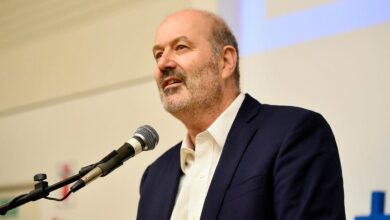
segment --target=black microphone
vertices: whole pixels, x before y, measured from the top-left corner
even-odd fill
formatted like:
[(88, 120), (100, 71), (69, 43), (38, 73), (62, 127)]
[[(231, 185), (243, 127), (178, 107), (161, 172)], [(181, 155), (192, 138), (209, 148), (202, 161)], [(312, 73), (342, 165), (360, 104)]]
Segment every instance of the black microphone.
[(138, 128), (132, 137), (117, 150), (115, 150), (100, 161), (105, 161), (97, 164), (98, 165), (86, 174), (71, 187), (71, 192), (75, 192), (83, 187), (92, 181), (101, 176), (105, 176), (123, 164), (125, 161), (143, 151), (153, 150), (159, 141), (159, 137), (156, 131), (149, 125), (145, 125)]

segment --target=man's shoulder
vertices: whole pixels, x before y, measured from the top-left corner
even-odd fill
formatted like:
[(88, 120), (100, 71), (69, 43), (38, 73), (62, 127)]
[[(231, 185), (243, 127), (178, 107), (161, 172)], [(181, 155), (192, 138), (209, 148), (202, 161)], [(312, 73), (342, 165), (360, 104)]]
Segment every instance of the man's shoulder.
[(285, 120), (292, 121), (301, 120), (307, 118), (322, 118), (321, 114), (315, 111), (306, 108), (295, 106), (287, 105), (283, 105), (265, 104), (261, 103), (254, 98), (247, 94), (247, 100), (246, 105), (251, 107), (255, 106), (259, 106), (259, 112), (258, 116), (262, 119), (277, 120)]
[(284, 105), (283, 105), (282, 105), (262, 104), (263, 111), (269, 114), (276, 114), (279, 116), (286, 116), (294, 118), (296, 118), (319, 115), (321, 114), (317, 112), (310, 109), (305, 108), (296, 106)]
[[(278, 134), (282, 135), (297, 129), (304, 127), (329, 127), (329, 125), (325, 119), (321, 114), (314, 111), (304, 108), (295, 106), (283, 105), (263, 104), (259, 102), (255, 99), (248, 95), (247, 95), (246, 99), (238, 116), (240, 122), (244, 122), (244, 121), (252, 125), (265, 131), (269, 131), (273, 134)], [(239, 123), (240, 126), (243, 126), (247, 123)]]

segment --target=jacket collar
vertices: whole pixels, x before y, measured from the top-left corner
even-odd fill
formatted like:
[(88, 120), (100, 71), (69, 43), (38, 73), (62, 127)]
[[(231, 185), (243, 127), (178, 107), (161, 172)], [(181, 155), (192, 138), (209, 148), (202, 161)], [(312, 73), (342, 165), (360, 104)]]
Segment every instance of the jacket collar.
[(259, 113), (260, 105), (257, 101), (247, 94), (246, 95), (245, 99), (237, 115), (229, 132), (222, 154), (210, 185), (202, 211), (201, 219), (217, 219), (225, 194), (230, 185), (236, 169), (250, 141), (258, 129), (251, 123), (252, 119)]

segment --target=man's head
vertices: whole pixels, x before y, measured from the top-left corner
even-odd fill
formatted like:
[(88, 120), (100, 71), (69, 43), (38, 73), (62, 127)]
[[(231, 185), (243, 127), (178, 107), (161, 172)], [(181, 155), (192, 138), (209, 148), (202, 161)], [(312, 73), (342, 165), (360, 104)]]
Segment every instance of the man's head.
[(233, 35), (223, 20), (215, 15), (208, 12), (193, 10), (185, 10), (167, 17), (160, 25), (156, 35), (155, 44), (153, 48), (153, 53), (157, 63), (155, 74), (156, 81), (158, 85), (162, 102), (166, 110), (173, 114), (178, 113), (194, 113), (217, 106), (229, 101), (237, 95), (239, 90), (238, 52), (237, 43)]

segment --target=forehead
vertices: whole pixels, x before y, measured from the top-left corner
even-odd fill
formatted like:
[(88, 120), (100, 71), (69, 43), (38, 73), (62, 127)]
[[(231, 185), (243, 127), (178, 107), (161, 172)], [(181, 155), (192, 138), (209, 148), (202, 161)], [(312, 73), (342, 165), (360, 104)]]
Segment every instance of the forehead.
[(156, 33), (155, 42), (156, 45), (162, 45), (167, 44), (171, 41), (180, 37), (186, 37), (189, 41), (204, 40), (208, 40), (211, 33), (211, 23), (210, 19), (206, 16), (198, 12), (187, 11), (177, 13), (166, 18), (160, 25)]

